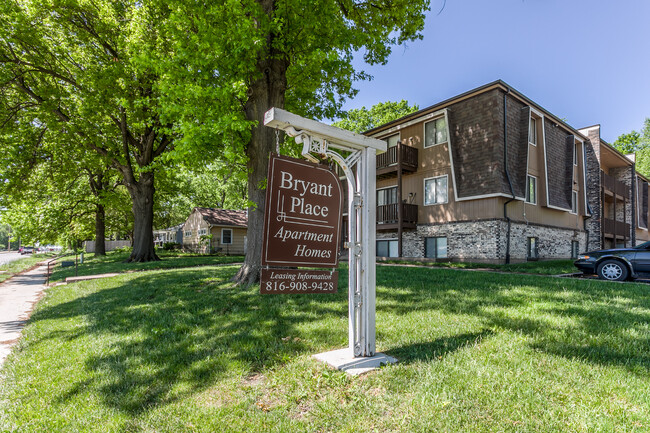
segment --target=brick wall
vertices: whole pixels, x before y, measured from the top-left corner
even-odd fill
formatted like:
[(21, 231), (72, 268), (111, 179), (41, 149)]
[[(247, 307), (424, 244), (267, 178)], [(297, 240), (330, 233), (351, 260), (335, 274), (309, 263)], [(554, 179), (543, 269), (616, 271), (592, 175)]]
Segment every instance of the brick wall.
[(589, 130), (589, 140), (585, 142), (586, 154), (586, 167), (587, 199), (592, 213), (591, 218), (586, 220), (586, 228), (589, 233), (587, 251), (602, 249), (601, 236), (601, 215), (602, 211), (601, 196), (601, 181), (600, 172), (601, 172), (599, 160), (600, 156), (600, 142), (597, 130)]
[[(404, 257), (417, 257), (421, 258), (425, 256), (425, 237), (447, 236), (448, 261), (461, 261), (495, 263), (504, 263), (506, 254), (506, 247), (507, 224), (505, 220), (495, 219), (494, 220), (459, 222), (451, 222), (443, 224), (419, 225), (416, 231), (406, 232), (403, 241)], [(586, 251), (586, 233), (581, 230), (576, 230), (514, 222), (511, 224), (510, 253), (512, 262), (522, 262), (527, 260), (527, 237), (538, 237), (538, 249), (539, 259), (569, 259), (571, 255), (571, 241), (578, 241), (580, 252)]]

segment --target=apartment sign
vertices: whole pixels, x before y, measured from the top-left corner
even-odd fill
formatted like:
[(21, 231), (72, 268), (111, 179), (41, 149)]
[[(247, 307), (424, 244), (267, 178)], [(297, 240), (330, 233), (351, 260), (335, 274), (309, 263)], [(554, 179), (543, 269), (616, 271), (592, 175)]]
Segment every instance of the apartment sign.
[(262, 254), (262, 266), (336, 268), (338, 264), (338, 250), (340, 242), (343, 196), (341, 184), (337, 175), (326, 166), (292, 158), (275, 155), (271, 155), (266, 196)]

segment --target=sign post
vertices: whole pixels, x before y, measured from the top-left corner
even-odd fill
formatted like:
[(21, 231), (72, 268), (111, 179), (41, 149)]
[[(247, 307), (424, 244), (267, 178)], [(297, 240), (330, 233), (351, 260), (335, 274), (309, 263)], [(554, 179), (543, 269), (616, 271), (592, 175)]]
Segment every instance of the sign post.
[[(352, 374), (358, 374), (388, 363), (397, 362), (394, 358), (375, 353), (375, 296), (376, 272), (376, 152), (384, 153), (387, 148), (386, 142), (344, 130), (293, 114), (278, 108), (272, 108), (265, 113), (264, 124), (283, 131), (303, 145), (302, 154), (305, 158), (315, 163), (321, 158), (330, 158), (341, 167), (346, 176), (348, 189), (348, 241), (346, 245), (349, 252), (349, 343), (348, 348), (316, 355), (317, 358), (337, 368)], [(348, 156), (343, 156), (335, 150), (344, 151)]]

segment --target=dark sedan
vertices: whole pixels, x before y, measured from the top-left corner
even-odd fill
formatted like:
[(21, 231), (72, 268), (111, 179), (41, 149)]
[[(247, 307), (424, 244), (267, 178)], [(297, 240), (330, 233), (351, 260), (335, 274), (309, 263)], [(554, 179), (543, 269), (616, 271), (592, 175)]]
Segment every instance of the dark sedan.
[(589, 252), (579, 255), (574, 265), (585, 274), (596, 274), (602, 279), (614, 281), (621, 281), (640, 277), (650, 275), (650, 241), (634, 247), (600, 250)]

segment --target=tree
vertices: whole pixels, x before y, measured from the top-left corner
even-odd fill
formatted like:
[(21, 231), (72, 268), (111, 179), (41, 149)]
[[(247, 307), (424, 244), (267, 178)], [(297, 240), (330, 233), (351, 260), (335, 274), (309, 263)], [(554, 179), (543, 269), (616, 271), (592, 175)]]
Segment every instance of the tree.
[[(0, 127), (0, 140), (7, 145), (0, 148), (0, 178), (7, 180), (0, 186), (1, 203), (15, 221), (17, 233), (32, 242), (44, 240), (54, 242), (61, 233), (69, 233), (70, 226), (86, 226), (80, 220), (88, 220), (92, 214), (95, 218), (95, 254), (104, 256), (105, 208), (115, 199), (113, 192), (118, 183), (116, 172), (108, 167), (94, 154), (81, 151), (78, 147), (65, 143), (67, 135), (58, 133), (40, 122), (32, 110), (4, 111), (8, 115)], [(34, 221), (38, 221), (38, 227), (33, 227)], [(76, 234), (83, 234), (83, 229)]]
[(30, 118), (29, 122), (44, 126), (62, 136), (56, 151), (63, 155), (72, 147), (93, 153), (120, 173), (124, 185), (131, 196), (134, 219), (134, 246), (130, 261), (156, 260), (152, 231), (154, 194), (154, 172), (164, 166), (160, 156), (172, 148), (175, 135), (171, 122), (163, 117), (160, 105), (160, 94), (164, 84), (150, 63), (160, 56), (170, 56), (166, 37), (158, 25), (170, 11), (166, 6), (152, 2), (52, 0), (48, 2), (22, 0), (3, 2), (0, 6), (0, 85), (3, 98), (1, 123), (13, 125), (16, 117)]
[[(0, 249), (8, 249), (9, 245), (9, 241), (11, 237), (11, 226), (5, 223), (0, 223)], [(0, 221), (1, 219), (2, 214), (0, 211)]]
[(359, 52), (368, 64), (385, 64), (393, 45), (420, 38), (424, 23), (424, 13), (428, 8), (429, 0), (381, 0), (371, 1), (325, 0), (314, 2), (291, 0), (228, 0), (200, 10), (185, 2), (172, 2), (174, 10), (167, 30), (174, 41), (175, 62), (158, 62), (159, 66), (176, 78), (168, 94), (175, 101), (173, 87), (179, 95), (187, 95), (186, 87), (194, 89), (187, 105), (176, 104), (176, 117), (184, 120), (182, 130), (186, 140), (197, 133), (195, 114), (186, 108), (193, 106), (206, 106), (205, 101), (211, 101), (210, 109), (201, 114), (199, 123), (220, 125), (225, 138), (234, 137), (224, 151), (224, 158), (243, 152), (247, 157), (249, 213), (248, 246), (245, 262), (235, 278), (237, 282), (245, 284), (257, 281), (260, 269), (265, 186), (269, 154), (276, 149), (277, 132), (263, 126), (263, 115), (271, 107), (284, 108), (301, 115), (319, 119), (337, 117), (344, 100), (357, 94), (352, 85), (355, 80), (369, 78), (364, 72), (355, 70), (353, 59)]
[(255, 282), (259, 276), (265, 180), (269, 153), (275, 148), (276, 133), (263, 125), (263, 113), (275, 105), (313, 118), (336, 117), (345, 98), (356, 95), (351, 83), (369, 76), (353, 67), (353, 57), (360, 52), (368, 64), (385, 63), (392, 46), (421, 37), (428, 0), (383, 0), (371, 1), (327, 0), (306, 3), (295, 0), (227, 0), (203, 6), (179, 0), (137, 2), (101, 0), (90, 2), (79, 0), (17, 0), (0, 4), (0, 80), (8, 114), (25, 110), (35, 111), (37, 121), (70, 136), (69, 142), (95, 152), (120, 173), (133, 201), (134, 241), (132, 261), (155, 260), (152, 227), (156, 173), (174, 160), (203, 161), (214, 151), (226, 161), (238, 160), (243, 153), (247, 158), (249, 213), (249, 251), (236, 280), (243, 283)]
[(620, 135), (617, 139), (613, 144), (615, 148), (624, 154), (629, 154), (634, 153), (640, 149), (641, 143), (641, 134), (634, 130), (629, 133)]
[(155, 227), (161, 228), (174, 226), (185, 221), (193, 208), (198, 207), (233, 209), (244, 209), (248, 204), (246, 183), (247, 179), (245, 165), (229, 164), (219, 161), (214, 161), (203, 166), (189, 167), (178, 166), (176, 170), (164, 172), (157, 177), (156, 196), (154, 212)]
[(344, 114), (341, 119), (332, 124), (337, 127), (359, 133), (369, 130), (412, 113), (420, 108), (416, 105), (410, 107), (405, 99), (398, 102), (381, 102), (374, 105), (368, 110), (365, 106), (359, 109), (353, 109)]
[(629, 133), (620, 135), (614, 143), (613, 146), (624, 154), (635, 153), (635, 165), (638, 172), (646, 176), (650, 176), (650, 118), (646, 118), (641, 133), (634, 130)]

